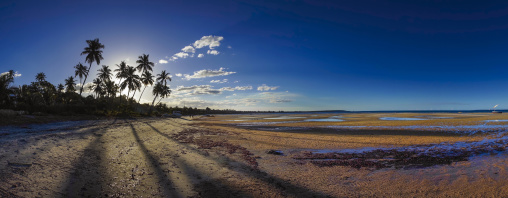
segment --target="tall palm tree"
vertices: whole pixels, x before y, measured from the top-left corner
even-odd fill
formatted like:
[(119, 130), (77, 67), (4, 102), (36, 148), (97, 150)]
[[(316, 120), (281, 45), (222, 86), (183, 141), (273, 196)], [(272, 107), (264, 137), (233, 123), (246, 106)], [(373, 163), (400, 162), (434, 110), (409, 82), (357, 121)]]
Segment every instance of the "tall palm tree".
[[(81, 55), (87, 55), (85, 59), (85, 62), (89, 63), (90, 65), (86, 73), (83, 83), (84, 85), (86, 82), (86, 80), (89, 74), (90, 68), (91, 70), (92, 63), (96, 62), (97, 65), (99, 65), (101, 60), (103, 60), (102, 53), (104, 52), (100, 49), (104, 49), (105, 47), (104, 45), (100, 43), (98, 38), (97, 38), (93, 40), (86, 40), (88, 47), (85, 47), (83, 53), (82, 51)], [(80, 96), (83, 90), (83, 85), (80, 90)]]
[(152, 71), (152, 67), (154, 67), (154, 63), (149, 61), (149, 55), (145, 54), (141, 55), (143, 56), (139, 56), (137, 61), (135, 62), (139, 64), (136, 68), (137, 68), (139, 72)]
[(82, 81), (82, 78), (85, 76), (87, 76), (87, 67), (83, 65), (79, 62), (75, 67), (74, 65), (75, 71), (75, 76), (73, 77), (79, 77), (80, 81), (80, 83), (83, 87)]
[(140, 78), (136, 73), (135, 75), (136, 70), (134, 67), (128, 66), (127, 67), (126, 72), (124, 77), (125, 79), (120, 85), (121, 90), (125, 89), (127, 86), (128, 90), (128, 93), (127, 98), (129, 98), (130, 91), (133, 90), (139, 90), (141, 86)]
[(138, 100), (138, 103), (140, 103), (140, 100), (145, 90), (148, 85), (153, 85), (154, 81), (153, 77), (154, 77), (151, 72), (147, 71), (146, 71), (142, 74), (141, 79), (141, 81), (145, 87), (144, 88)]
[(100, 79), (104, 82), (112, 80), (111, 79), (111, 74), (112, 76), (111, 69), (109, 69), (109, 66), (103, 65), (102, 64), (102, 68), (96, 71), (100, 72), (97, 74)]
[(46, 81), (46, 75), (42, 72), (38, 73), (37, 73), (36, 77), (35, 77), (38, 82), (41, 82)]
[(71, 75), (69, 78), (65, 79), (66, 92), (73, 92), (77, 91), (75, 89), (75, 86), (76, 84), (74, 79)]
[(163, 89), (164, 85), (160, 82), (156, 82), (155, 86), (153, 86), (152, 94), (154, 95), (154, 100), (153, 98), (152, 104), (150, 109), (150, 113), (151, 112), (154, 106), (154, 103), (157, 98), (164, 88)]
[(164, 86), (168, 85), (167, 84), (167, 80), (171, 81), (170, 73), (168, 73), (170, 72), (166, 73), (166, 70), (164, 70), (160, 73), (162, 74), (157, 74), (157, 76), (158, 76), (156, 80), (162, 83), (164, 83)]
[[(127, 67), (128, 66), (125, 61), (121, 61), (121, 63), (120, 64), (116, 64), (116, 65), (118, 68), (113, 71), (117, 72), (115, 76), (116, 76), (120, 81), (121, 82), (125, 75)], [(120, 91), (120, 95), (121, 97), (121, 93)]]
[(167, 97), (171, 92), (171, 91), (168, 86), (163, 85), (162, 82), (157, 82), (155, 86), (153, 87), (152, 94), (154, 95), (154, 99), (153, 99), (150, 111), (153, 109), (155, 100), (158, 98), (156, 97), (160, 97), (160, 99), (158, 103), (160, 103), (161, 99)]

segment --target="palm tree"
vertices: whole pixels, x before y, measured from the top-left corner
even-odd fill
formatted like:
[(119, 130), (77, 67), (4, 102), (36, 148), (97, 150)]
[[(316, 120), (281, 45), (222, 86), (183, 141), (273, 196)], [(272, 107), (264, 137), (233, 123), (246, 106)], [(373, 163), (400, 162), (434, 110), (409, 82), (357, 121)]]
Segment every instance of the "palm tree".
[[(121, 63), (120, 64), (116, 64), (116, 65), (118, 68), (113, 71), (117, 72), (115, 76), (117, 77), (121, 82), (124, 77), (126, 72), (126, 70), (128, 66), (125, 61), (121, 61)], [(120, 95), (121, 97), (121, 93), (120, 91)]]
[(156, 104), (159, 105), (162, 99), (168, 97), (169, 97), (169, 96), (171, 92), (170, 88), (167, 86), (162, 86), (160, 90), (159, 97), (160, 95), (160, 99), (158, 103)]
[(0, 104), (9, 103), (10, 99), (9, 96), (10, 94), (14, 94), (14, 90), (11, 86), (11, 82), (12, 84), (14, 81), (15, 72), (12, 70), (5, 74), (0, 74)]
[(133, 90), (139, 90), (141, 86), (140, 78), (136, 73), (135, 75), (136, 70), (134, 67), (128, 66), (125, 72), (126, 72), (124, 77), (125, 79), (120, 85), (121, 90), (125, 89), (127, 86), (128, 90), (128, 93), (127, 98), (129, 98), (130, 91)]
[(80, 83), (83, 87), (82, 81), (82, 78), (85, 76), (87, 76), (87, 67), (83, 65), (79, 62), (75, 67), (74, 65), (75, 71), (75, 76), (73, 77), (79, 77), (80, 81)]
[(153, 77), (154, 77), (149, 71), (145, 71), (142, 75), (141, 77), (141, 81), (145, 87), (144, 88), (138, 100), (138, 103), (140, 103), (140, 100), (145, 90), (148, 85), (153, 85), (154, 82)]
[(136, 68), (137, 68), (139, 72), (152, 71), (152, 67), (154, 67), (154, 63), (149, 61), (149, 55), (144, 54), (141, 56), (139, 56), (137, 61), (135, 62), (139, 64)]
[(162, 83), (163, 81), (165, 87), (167, 84), (167, 80), (171, 81), (170, 73), (166, 73), (166, 70), (164, 70), (160, 73), (162, 74), (157, 74), (157, 76), (158, 76), (156, 80)]
[(109, 69), (109, 66), (103, 65), (102, 64), (102, 68), (96, 71), (100, 72), (97, 74), (100, 79), (104, 82), (112, 80), (111, 79), (111, 74), (112, 76), (111, 69)]
[(103, 87), (102, 79), (98, 77), (99, 78), (94, 79), (93, 82), (93, 87), (92, 85), (91, 90), (96, 94), (96, 98), (99, 98), (99, 96), (103, 96), (105, 93), (105, 91)]
[(150, 110), (150, 112), (151, 112), (154, 106), (154, 103), (156, 99), (162, 91), (164, 86), (161, 82), (157, 82), (153, 88), (152, 93), (154, 96)]
[(36, 78), (36, 81), (41, 82), (46, 81), (46, 75), (42, 72), (39, 73), (38, 72), (35, 78)]
[(111, 97), (112, 96), (114, 97), (119, 88), (113, 81), (106, 81), (104, 84), (107, 94)]
[(58, 83), (57, 90), (59, 93), (63, 92), (64, 88), (65, 90), (64, 86), (63, 84), (62, 86), (61, 82), (59, 85)]
[[(100, 43), (98, 38), (97, 38), (93, 40), (86, 40), (88, 47), (85, 47), (83, 53), (82, 51), (81, 55), (87, 55), (85, 59), (85, 62), (89, 63), (90, 65), (87, 71), (84, 79), (83, 84), (85, 83), (93, 62), (96, 62), (97, 65), (99, 65), (101, 60), (103, 60), (102, 53), (104, 52), (100, 49), (104, 49), (105, 47), (104, 45)], [(80, 96), (83, 90), (83, 85), (80, 90)]]
[(152, 94), (155, 96), (152, 102), (151, 108), (150, 111), (153, 109), (155, 100), (160, 96), (161, 97), (158, 103), (160, 103), (161, 99), (167, 97), (171, 92), (171, 91), (168, 86), (163, 85), (161, 82), (157, 82), (155, 86), (153, 87)]
[(75, 84), (76, 86), (74, 78), (71, 75), (69, 78), (65, 79), (66, 92), (73, 92), (77, 91), (75, 89)]

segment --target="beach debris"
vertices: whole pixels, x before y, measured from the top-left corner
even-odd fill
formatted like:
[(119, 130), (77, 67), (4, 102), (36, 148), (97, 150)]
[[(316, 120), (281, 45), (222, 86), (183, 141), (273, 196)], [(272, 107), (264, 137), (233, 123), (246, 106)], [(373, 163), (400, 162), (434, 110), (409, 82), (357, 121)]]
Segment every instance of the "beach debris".
[(265, 153), (273, 155), (283, 155), (283, 152), (282, 151), (274, 150), (269, 150)]

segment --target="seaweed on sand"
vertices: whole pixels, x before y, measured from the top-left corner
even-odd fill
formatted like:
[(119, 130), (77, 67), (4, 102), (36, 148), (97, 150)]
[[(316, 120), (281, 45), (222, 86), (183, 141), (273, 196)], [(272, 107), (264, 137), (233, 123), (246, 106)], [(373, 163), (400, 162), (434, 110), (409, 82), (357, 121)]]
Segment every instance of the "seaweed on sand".
[(258, 168), (258, 164), (255, 157), (253, 156), (254, 154), (247, 150), (247, 148), (227, 142), (226, 140), (220, 141), (215, 141), (210, 139), (204, 136), (217, 135), (222, 135), (229, 134), (228, 132), (220, 131), (215, 130), (215, 131), (210, 130), (198, 129), (187, 129), (172, 136), (176, 140), (183, 143), (189, 143), (196, 144), (199, 149), (211, 149), (215, 147), (224, 148), (226, 152), (230, 154), (239, 153), (242, 159), (254, 168)]

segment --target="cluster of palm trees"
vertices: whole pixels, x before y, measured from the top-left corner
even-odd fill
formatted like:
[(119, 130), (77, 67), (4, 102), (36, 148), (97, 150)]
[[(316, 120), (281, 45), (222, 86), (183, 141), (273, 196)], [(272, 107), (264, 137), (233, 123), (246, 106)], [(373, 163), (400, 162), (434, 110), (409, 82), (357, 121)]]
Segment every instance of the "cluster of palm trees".
[[(171, 81), (170, 74), (164, 70), (155, 76), (152, 74), (155, 64), (149, 60), (149, 54), (141, 54), (136, 62), (137, 66), (129, 66), (124, 60), (115, 65), (118, 67), (112, 71), (108, 65), (102, 65), (99, 69), (96, 77), (89, 86), (85, 86), (91, 70), (93, 63), (99, 65), (103, 59), (102, 53), (105, 46), (99, 42), (99, 39), (86, 40), (87, 45), (81, 55), (86, 55), (85, 61), (89, 66), (83, 65), (81, 62), (74, 66), (75, 71), (73, 76), (69, 76), (63, 84), (59, 84), (55, 86), (46, 80), (46, 75), (42, 72), (35, 75), (35, 81), (30, 84), (17, 87), (12, 86), (16, 74), (13, 70), (0, 74), (0, 108), (11, 108), (23, 109), (19, 106), (26, 106), (25, 110), (35, 107), (45, 107), (50, 108), (54, 105), (79, 104), (87, 103), (90, 104), (94, 101), (114, 101), (118, 93), (122, 105), (122, 98), (126, 98), (127, 105), (134, 103), (140, 103), (143, 95), (147, 87), (152, 86), (153, 99), (150, 110), (155, 106), (160, 104), (161, 100), (168, 97), (171, 91), (167, 84), (168, 81)], [(84, 89), (88, 89), (92, 94), (84, 99), (82, 96)], [(137, 91), (142, 92), (136, 102), (134, 97)], [(124, 97), (121, 92), (127, 89), (127, 93)], [(76, 85), (76, 78), (79, 78), (79, 83), (81, 86)], [(159, 99), (157, 103), (154, 102)]]
[[(127, 65), (126, 61), (121, 61), (120, 64), (116, 64), (117, 68), (113, 71), (117, 73), (114, 76), (120, 81), (118, 85), (112, 79), (112, 71), (107, 65), (103, 65), (98, 71), (97, 76), (92, 82), (92, 86), (88, 87), (95, 95), (95, 98), (108, 97), (113, 98), (127, 88), (127, 99), (134, 100), (135, 91), (141, 91), (142, 86), (145, 86), (139, 97), (138, 102), (139, 103), (146, 87), (151, 86), (155, 83), (152, 90), (154, 97), (151, 107), (153, 107), (157, 98), (159, 98), (159, 102), (170, 95), (171, 91), (167, 85), (167, 81), (171, 81), (170, 74), (164, 70), (159, 74), (157, 74), (157, 78), (154, 81), (153, 71), (154, 63), (149, 60), (149, 55), (145, 54), (139, 56), (136, 62), (138, 65), (135, 67)], [(89, 68), (81, 63), (78, 63), (75, 67), (75, 75), (70, 77), (65, 80), (65, 85), (67, 92), (72, 92), (76, 90), (74, 77), (79, 77), (81, 86), (79, 93), (82, 94), (84, 88), (91, 68), (93, 63), (99, 65), (101, 60), (103, 60), (102, 49), (104, 49), (104, 45), (99, 42), (99, 39), (95, 39), (86, 41), (88, 45), (80, 55), (86, 55), (85, 62), (90, 64)], [(138, 71), (141, 75), (137, 75)]]

